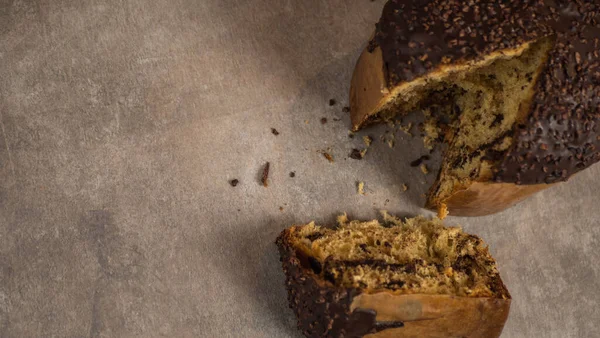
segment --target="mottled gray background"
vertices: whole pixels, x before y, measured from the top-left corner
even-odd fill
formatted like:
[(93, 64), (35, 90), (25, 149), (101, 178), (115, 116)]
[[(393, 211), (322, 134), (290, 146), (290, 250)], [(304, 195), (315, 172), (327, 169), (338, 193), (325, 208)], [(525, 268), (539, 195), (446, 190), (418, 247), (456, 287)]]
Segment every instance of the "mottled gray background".
[[(395, 149), (377, 140), (363, 161), (347, 159), (348, 152), (362, 142), (347, 136), (349, 117), (342, 112), (354, 63), (370, 35), (383, 4), (382, 0), (153, 0), (0, 0), (0, 337), (298, 337), (292, 312), (288, 309), (274, 238), (287, 225), (309, 221), (332, 222), (337, 213), (348, 211), (353, 218), (373, 218), (381, 208), (403, 215), (421, 214), (422, 193), (433, 178), (407, 164), (425, 152), (419, 141), (397, 134)], [(450, 218), (447, 223), (459, 224), (488, 241), (514, 299), (504, 337), (600, 337), (600, 281), (599, 226), (600, 166), (595, 166), (564, 184), (544, 192), (501, 214), (476, 219)], [(267, 189), (258, 184), (259, 169), (267, 161), (271, 162), (271, 185)], [(356, 195), (355, 181), (366, 182), (367, 196)], [(336, 161), (330, 164), (318, 151), (329, 148)], [(361, 134), (380, 135), (386, 128), (374, 128)], [(236, 178), (241, 182), (235, 189), (227, 181)], [(408, 183), (410, 190), (402, 194), (401, 184)], [(278, 128), (280, 136), (271, 135), (270, 127)], [(340, 102), (330, 108), (330, 97)]]

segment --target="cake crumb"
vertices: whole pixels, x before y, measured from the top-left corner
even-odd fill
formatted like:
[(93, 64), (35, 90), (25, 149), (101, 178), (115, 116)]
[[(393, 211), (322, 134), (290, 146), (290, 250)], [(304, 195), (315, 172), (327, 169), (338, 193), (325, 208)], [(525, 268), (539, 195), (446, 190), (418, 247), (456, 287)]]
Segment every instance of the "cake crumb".
[(363, 141), (368, 148), (372, 143), (373, 139), (373, 138), (369, 136), (363, 136)]
[(337, 223), (341, 226), (345, 225), (345, 224), (349, 223), (349, 221), (348, 217), (346, 213), (343, 214), (338, 216), (337, 219)]
[(429, 170), (425, 164), (421, 164), (420, 167), (420, 168), (424, 175), (425, 174), (427, 175), (429, 172)]
[(349, 157), (356, 160), (362, 160), (364, 156), (361, 150), (355, 149), (353, 149), (350, 154)]
[(405, 184), (403, 184), (402, 187), (402, 191), (405, 192), (410, 188)]
[(410, 136), (414, 136), (413, 135), (410, 130), (412, 129), (412, 123), (408, 123), (406, 126), (402, 125), (400, 125), (399, 129), (405, 133)]
[(364, 158), (368, 150), (366, 147), (365, 149), (361, 150), (360, 153), (363, 158)]
[(393, 133), (391, 138), (387, 140), (387, 143), (390, 148), (394, 148), (395, 142), (395, 138), (394, 140)]
[(284, 211), (284, 209), (281, 205), (279, 208), (280, 211)]
[(358, 182), (357, 187), (357, 193), (360, 195), (365, 195), (365, 193), (364, 189), (365, 183), (361, 181), (362, 182)]
[(350, 131), (348, 131), (348, 137), (350, 138), (354, 138), (355, 135), (354, 132)]
[(263, 169), (261, 178), (261, 182), (264, 187), (268, 187), (268, 180), (269, 176), (270, 164), (269, 162), (266, 162)]
[(442, 220), (446, 218), (449, 214), (449, 212), (446, 204), (442, 203), (439, 207), (438, 210), (437, 217)]
[(230, 181), (230, 185), (233, 187), (236, 187), (238, 185), (239, 181), (238, 179), (234, 179)]
[(334, 163), (334, 159), (333, 156), (326, 152), (322, 152), (323, 156), (331, 163)]
[(275, 128), (271, 128), (271, 131), (273, 135), (278, 136), (280, 134)]
[(309, 120), (305, 120), (305, 122), (304, 120), (305, 124), (309, 124)]

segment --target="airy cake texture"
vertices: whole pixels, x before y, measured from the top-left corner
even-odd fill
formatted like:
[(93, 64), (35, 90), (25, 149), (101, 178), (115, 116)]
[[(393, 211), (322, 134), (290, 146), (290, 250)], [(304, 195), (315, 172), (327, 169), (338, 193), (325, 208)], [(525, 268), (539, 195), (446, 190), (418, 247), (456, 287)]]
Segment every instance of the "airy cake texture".
[(323, 279), (338, 287), (377, 290), (383, 289), (392, 290), (398, 293), (445, 294), (466, 297), (509, 297), (500, 280), (496, 265), (483, 241), (475, 236), (466, 234), (457, 227), (444, 227), (441, 221), (417, 217), (403, 222), (386, 216), (387, 226), (383, 226), (376, 220), (369, 222), (343, 222), (335, 229), (325, 228), (311, 223), (298, 229), (294, 233), (295, 248), (305, 255), (313, 272)]

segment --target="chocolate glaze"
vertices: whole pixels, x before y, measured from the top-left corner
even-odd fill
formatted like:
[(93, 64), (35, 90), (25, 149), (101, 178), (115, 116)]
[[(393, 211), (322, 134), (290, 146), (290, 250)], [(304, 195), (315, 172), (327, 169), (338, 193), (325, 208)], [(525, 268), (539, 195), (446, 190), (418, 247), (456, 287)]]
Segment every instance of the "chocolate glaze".
[(549, 60), (536, 85), (536, 93), (527, 119), (515, 127), (513, 146), (498, 163), (494, 175), (494, 181), (525, 184), (553, 183), (566, 180), (575, 173), (586, 168), (600, 160), (600, 1), (567, 0), (403, 0), (389, 0), (385, 6), (374, 37), (370, 43), (371, 49), (381, 48), (390, 87), (420, 77), (444, 64), (454, 64), (481, 59), (490, 53), (512, 48), (546, 37), (555, 38), (555, 45), (549, 56)]
[(354, 338), (381, 331), (386, 329), (404, 327), (404, 322), (377, 322), (376, 317), (377, 313), (371, 309), (358, 309), (350, 311), (352, 300), (362, 292), (358, 289), (337, 287), (324, 281), (317, 281), (310, 267), (306, 267), (303, 261), (308, 261), (298, 256), (290, 241), (288, 231), (284, 231), (277, 239), (276, 243), (279, 249), (280, 257), (286, 277), (286, 287), (288, 291), (288, 299), (290, 307), (295, 313), (298, 320), (297, 325), (306, 337), (341, 337)]

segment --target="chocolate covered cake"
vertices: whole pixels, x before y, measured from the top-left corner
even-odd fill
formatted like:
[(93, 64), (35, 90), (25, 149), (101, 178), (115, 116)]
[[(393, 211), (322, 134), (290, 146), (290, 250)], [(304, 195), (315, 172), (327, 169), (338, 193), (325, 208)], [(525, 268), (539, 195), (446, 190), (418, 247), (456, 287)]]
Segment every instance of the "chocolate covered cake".
[(530, 0), (472, 1), (408, 0), (387, 2), (372, 39), (358, 61), (352, 81), (350, 98), (353, 128), (357, 130), (371, 123), (403, 115), (413, 111), (424, 111), (426, 119), (424, 129), (428, 143), (441, 142), (447, 145), (438, 178), (428, 194), (427, 208), (438, 209), (446, 205), (451, 215), (475, 216), (498, 212), (536, 192), (563, 181), (600, 160), (600, 1)]

